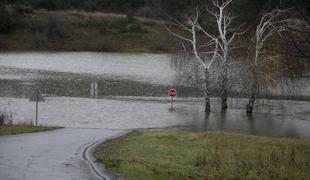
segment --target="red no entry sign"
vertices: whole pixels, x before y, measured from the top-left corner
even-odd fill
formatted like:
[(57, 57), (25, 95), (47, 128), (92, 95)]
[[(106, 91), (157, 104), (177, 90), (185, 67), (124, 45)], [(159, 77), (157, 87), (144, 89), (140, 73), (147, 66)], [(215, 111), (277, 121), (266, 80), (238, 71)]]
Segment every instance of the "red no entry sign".
[(168, 91), (168, 95), (171, 97), (175, 97), (177, 94), (176, 90), (175, 89), (171, 89)]

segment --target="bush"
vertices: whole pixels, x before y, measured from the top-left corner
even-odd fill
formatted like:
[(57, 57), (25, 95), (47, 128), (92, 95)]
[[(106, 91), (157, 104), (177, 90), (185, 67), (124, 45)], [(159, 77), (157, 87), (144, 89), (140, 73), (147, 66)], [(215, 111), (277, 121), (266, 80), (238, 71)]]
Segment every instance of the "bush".
[(169, 51), (169, 48), (168, 50), (167, 45), (162, 42), (155, 42), (152, 47), (152, 51), (157, 52), (165, 52)]
[(0, 8), (0, 33), (9, 33), (13, 31), (15, 26), (16, 26), (18, 22), (17, 13), (15, 11), (11, 12), (10, 12), (3, 6), (1, 7)]
[(47, 36), (43, 33), (36, 32), (33, 37), (33, 43), (34, 47), (39, 48), (46, 48), (48, 45), (48, 40)]
[(91, 18), (87, 19), (87, 20), (80, 23), (81, 26), (95, 28), (102, 34), (105, 34), (110, 27), (110, 23), (109, 22), (98, 19), (92, 19)]
[(50, 17), (50, 18), (38, 21), (32, 21), (25, 23), (27, 27), (26, 28), (31, 30), (32, 32), (42, 34), (49, 38), (54, 38), (58, 37), (59, 38), (63, 38), (67, 36), (65, 26), (65, 22), (62, 21), (54, 18), (55, 17)]
[(141, 25), (136, 23), (130, 23), (132, 24), (128, 24), (126, 27), (125, 32), (132, 33), (142, 33), (143, 32), (142, 29)]
[(14, 8), (14, 9), (16, 12), (17, 13), (20, 15), (29, 14), (33, 14), (33, 10), (32, 7), (25, 6), (21, 5), (16, 5)]
[(114, 52), (117, 51), (118, 48), (112, 43), (113, 39), (108, 37), (99, 37), (94, 39), (93, 39), (89, 41), (88, 46), (89, 49), (96, 51), (110, 52)]
[(85, 10), (90, 11), (94, 10), (96, 7), (96, 1), (92, 0), (52, 0), (32, 0), (32, 2), (31, 3), (34, 8), (43, 8), (49, 10), (69, 9), (81, 9)]
[(46, 29), (47, 35), (49, 37), (58, 37), (62, 38), (66, 36), (64, 27), (64, 23), (60, 21), (54, 20), (56, 19), (51, 18), (50, 20), (49, 18)]
[(1, 112), (0, 115), (0, 126), (9, 125), (13, 124), (12, 114), (8, 114), (8, 113)]
[(1, 113), (0, 116), (0, 126), (2, 126), (6, 123), (5, 122), (6, 117), (4, 113)]
[(62, 9), (64, 8), (62, 3), (61, 5), (59, 0), (45, 0), (43, 1), (36, 1), (32, 2), (33, 7), (38, 8), (43, 8), (49, 10), (53, 10)]
[(122, 33), (141, 33), (145, 32), (143, 31), (141, 23), (135, 19), (132, 15), (127, 15), (126, 18), (123, 18), (114, 22), (112, 25), (112, 26), (116, 28)]

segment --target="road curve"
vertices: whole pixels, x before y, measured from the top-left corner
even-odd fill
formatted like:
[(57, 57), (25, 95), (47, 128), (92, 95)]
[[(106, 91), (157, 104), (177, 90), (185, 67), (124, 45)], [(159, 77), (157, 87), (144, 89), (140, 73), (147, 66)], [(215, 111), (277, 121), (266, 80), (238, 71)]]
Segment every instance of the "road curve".
[(9, 136), (0, 136), (0, 179), (3, 180), (93, 180), (110, 179), (103, 168), (99, 167), (92, 155), (94, 148), (99, 143), (107, 139), (117, 137), (127, 132), (120, 130), (90, 129), (77, 129), (65, 128), (52, 131), (28, 134)]

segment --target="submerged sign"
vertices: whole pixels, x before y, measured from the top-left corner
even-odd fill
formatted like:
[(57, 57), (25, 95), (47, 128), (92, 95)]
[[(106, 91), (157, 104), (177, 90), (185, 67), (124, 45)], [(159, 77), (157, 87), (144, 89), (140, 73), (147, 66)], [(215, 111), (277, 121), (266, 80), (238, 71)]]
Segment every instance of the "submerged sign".
[(170, 95), (171, 99), (171, 109), (170, 107), (169, 111), (174, 112), (175, 110), (175, 108), (173, 106), (173, 98), (176, 97), (177, 93), (178, 92), (174, 89), (169, 89), (168, 94), (169, 97)]
[(174, 97), (178, 94), (177, 93), (175, 89), (171, 89), (168, 91), (168, 95), (173, 98)]
[(36, 126), (38, 123), (38, 102), (43, 102), (45, 101), (40, 90), (37, 88), (33, 91), (33, 92), (29, 100), (31, 102), (36, 102)]
[(40, 90), (37, 88), (33, 91), (33, 92), (29, 100), (31, 102), (44, 102), (45, 101)]

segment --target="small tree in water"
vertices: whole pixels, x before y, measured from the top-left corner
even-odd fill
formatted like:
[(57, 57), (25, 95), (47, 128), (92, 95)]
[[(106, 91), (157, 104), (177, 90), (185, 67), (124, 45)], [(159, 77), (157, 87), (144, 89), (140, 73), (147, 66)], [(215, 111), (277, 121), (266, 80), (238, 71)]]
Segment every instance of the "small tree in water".
[[(204, 70), (205, 88), (205, 112), (211, 112), (210, 97), (210, 91), (209, 80), (210, 70), (212, 67), (212, 65), (218, 57), (218, 39), (210, 34), (208, 30), (200, 25), (199, 20), (200, 14), (197, 7), (195, 13), (189, 17), (186, 17), (182, 22), (174, 18), (171, 18), (173, 21), (176, 27), (187, 32), (187, 36), (183, 34), (183, 36), (171, 30), (170, 28), (166, 27), (169, 33), (181, 40), (181, 43), (185, 53), (189, 56), (193, 58), (200, 63)], [(198, 43), (198, 36), (203, 36), (205, 40), (203, 43)], [(206, 51), (201, 51), (202, 45)], [(206, 57), (211, 57), (210, 60)], [(199, 41), (201, 42), (201, 38)]]
[[(247, 103), (246, 111), (249, 115), (252, 113), (258, 92), (260, 84), (260, 79), (264, 79), (269, 81), (276, 82), (275, 78), (275, 74), (279, 73), (280, 70), (271, 69), (266, 72), (266, 65), (274, 66), (274, 64), (279, 65), (281, 61), (278, 58), (282, 57), (277, 54), (272, 54), (267, 52), (264, 47), (268, 39), (269, 39), (275, 35), (281, 35), (281, 32), (286, 31), (288, 26), (295, 26), (292, 20), (285, 18), (280, 18), (286, 10), (274, 10), (270, 12), (265, 14), (261, 18), (259, 23), (256, 28), (255, 37), (254, 35), (255, 41), (255, 54), (253, 60), (250, 64), (249, 68), (249, 72), (251, 77), (250, 83), (251, 93), (248, 104)], [(286, 70), (289, 67), (285, 67)]]
[(242, 30), (243, 24), (239, 25), (233, 22), (236, 17), (232, 16), (231, 9), (230, 11), (230, 6), (233, 0), (226, 0), (221, 2), (218, 0), (213, 0), (214, 10), (208, 10), (210, 14), (212, 14), (216, 20), (216, 24), (219, 42), (219, 49), (220, 49), (218, 54), (220, 58), (221, 62), (220, 75), (220, 87), (221, 105), (222, 109), (227, 109), (228, 86), (229, 74), (229, 66), (232, 60), (230, 56), (232, 51), (239, 47), (235, 47), (234, 44), (237, 36), (242, 35), (245, 31)]
[[(191, 39), (186, 38), (186, 36), (182, 36), (173, 32), (169, 28), (168, 30), (171, 34), (192, 45), (191, 50), (192, 54), (194, 54), (195, 59), (198, 60), (203, 67), (205, 71), (205, 90), (206, 108), (206, 112), (210, 111), (209, 105), (210, 107), (209, 98), (210, 94), (209, 81), (210, 69), (213, 63), (216, 59), (220, 60), (220, 67), (219, 71), (220, 77), (220, 94), (222, 101), (222, 109), (227, 109), (228, 83), (228, 70), (231, 59), (230, 57), (231, 51), (235, 49), (234, 44), (236, 37), (246, 32), (241, 30), (243, 25), (237, 25), (233, 23), (234, 17), (231, 15), (229, 7), (232, 1), (233, 0), (227, 0), (220, 2), (217, 0), (213, 0), (214, 9), (208, 11), (214, 18), (216, 22), (216, 27), (214, 35), (210, 33), (212, 30), (204, 28), (199, 24), (199, 14), (196, 8), (196, 14), (190, 18), (188, 18), (185, 24), (178, 21), (172, 18), (179, 28), (191, 33)], [(207, 52), (203, 52), (198, 44), (198, 35), (199, 37), (199, 42), (203, 41), (207, 38), (207, 41), (202, 43), (202, 47), (213, 50)], [(210, 55), (211, 53), (212, 57), (211, 60), (206, 60), (206, 54)]]

